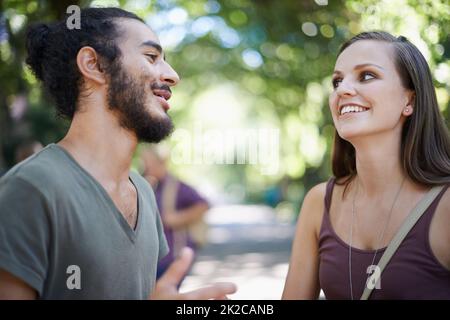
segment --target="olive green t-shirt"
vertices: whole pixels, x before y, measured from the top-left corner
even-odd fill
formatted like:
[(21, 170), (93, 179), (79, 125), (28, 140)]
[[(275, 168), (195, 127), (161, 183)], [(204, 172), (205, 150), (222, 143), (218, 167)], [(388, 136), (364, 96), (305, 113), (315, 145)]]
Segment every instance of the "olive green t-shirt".
[(15, 166), (4, 176), (0, 179), (0, 268), (21, 279), (37, 291), (40, 299), (146, 299), (154, 288), (158, 260), (167, 254), (168, 249), (154, 195), (150, 186), (139, 174), (130, 172), (130, 179), (136, 188), (138, 195), (138, 219), (134, 231), (129, 225), (103, 187), (62, 148), (55, 144), (50, 144), (40, 152)]

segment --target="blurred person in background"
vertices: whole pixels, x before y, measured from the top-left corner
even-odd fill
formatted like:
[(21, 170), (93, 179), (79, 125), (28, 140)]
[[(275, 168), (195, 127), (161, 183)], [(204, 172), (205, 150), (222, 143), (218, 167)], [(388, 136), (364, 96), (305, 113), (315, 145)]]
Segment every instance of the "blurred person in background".
[(158, 262), (157, 278), (161, 277), (178, 255), (181, 249), (186, 246), (191, 247), (195, 253), (199, 246), (203, 245), (205, 240), (203, 238), (206, 234), (198, 234), (206, 232), (203, 219), (209, 208), (209, 204), (194, 188), (183, 182), (168, 171), (168, 162), (170, 155), (170, 151), (166, 148), (159, 146), (145, 146), (141, 153), (141, 157), (144, 168), (143, 176), (147, 179), (154, 189), (157, 203), (164, 227), (164, 231), (169, 247), (169, 254)]
[(18, 163), (24, 160), (30, 156), (38, 152), (42, 149), (43, 149), (43, 145), (38, 141), (25, 141), (17, 147), (15, 154), (15, 159), (16, 163)]

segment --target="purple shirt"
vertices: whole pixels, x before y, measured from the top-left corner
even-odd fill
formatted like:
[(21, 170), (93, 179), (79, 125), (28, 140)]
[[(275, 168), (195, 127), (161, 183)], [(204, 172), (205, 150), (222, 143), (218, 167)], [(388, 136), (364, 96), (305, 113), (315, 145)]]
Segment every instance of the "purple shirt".
[[(178, 184), (177, 194), (175, 204), (175, 208), (177, 211), (186, 209), (191, 207), (200, 203), (208, 203), (195, 189), (188, 185), (176, 179)], [(158, 265), (158, 278), (175, 259), (174, 254), (174, 231), (166, 226), (164, 226), (164, 232), (168, 243), (169, 249), (169, 253), (162, 259), (160, 261)], [(164, 216), (164, 210), (162, 202), (162, 194), (166, 178), (165, 178), (158, 183), (155, 191), (155, 195), (158, 208), (162, 217)], [(188, 237), (187, 245), (195, 250), (196, 247), (193, 241)]]
[[(373, 290), (370, 299), (450, 299), (450, 270), (446, 269), (437, 259), (431, 249), (429, 241), (429, 230), (432, 217), (441, 198), (448, 187), (447, 185), (431, 204), (405, 238), (381, 275), (381, 288)], [(335, 180), (331, 179), (327, 185), (324, 213), (319, 238), (319, 257), (320, 261), (319, 274), (320, 285), (324, 292), (327, 299), (350, 299), (349, 256), (349, 245), (336, 234), (330, 220), (329, 212)], [(375, 251), (352, 248), (352, 278), (354, 299), (360, 299), (365, 286), (367, 277), (366, 268), (371, 264)], [(375, 264), (379, 261), (386, 248), (382, 248), (377, 253)]]

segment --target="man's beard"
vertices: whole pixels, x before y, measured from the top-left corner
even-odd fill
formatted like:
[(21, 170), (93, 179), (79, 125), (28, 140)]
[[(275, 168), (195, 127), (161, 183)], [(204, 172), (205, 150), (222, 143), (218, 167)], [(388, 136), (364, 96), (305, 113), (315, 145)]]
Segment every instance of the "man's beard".
[(117, 111), (120, 125), (124, 128), (133, 131), (137, 137), (138, 141), (154, 143), (159, 142), (170, 134), (173, 129), (173, 124), (170, 118), (152, 114), (146, 107), (146, 100), (151, 83), (145, 75), (137, 80), (133, 79), (119, 64), (114, 64), (109, 69), (110, 79), (110, 83), (108, 91), (108, 103), (111, 110)]

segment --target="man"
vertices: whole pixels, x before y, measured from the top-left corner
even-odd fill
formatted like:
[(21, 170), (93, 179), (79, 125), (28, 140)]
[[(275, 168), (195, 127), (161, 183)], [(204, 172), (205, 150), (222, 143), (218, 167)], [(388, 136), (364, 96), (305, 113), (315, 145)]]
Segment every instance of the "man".
[(152, 190), (145, 179), (129, 170), (133, 153), (139, 141), (158, 142), (172, 131), (172, 123), (167, 114), (171, 92), (170, 87), (176, 85), (180, 78), (165, 60), (158, 38), (142, 20), (133, 14), (117, 8), (89, 8), (81, 10), (81, 29), (68, 30), (65, 20), (50, 25), (42, 24), (31, 27), (27, 35), (28, 64), (55, 100), (58, 113), (70, 119), (71, 123), (68, 133), (59, 143), (50, 145), (9, 171), (0, 181), (0, 299), (146, 299), (199, 299), (222, 298), (236, 290), (234, 284), (224, 283), (183, 294), (177, 292), (177, 285), (192, 261), (192, 251), (186, 249), (179, 260), (174, 263), (165, 276), (155, 284), (157, 260), (167, 255), (167, 246)]
[(157, 205), (162, 218), (165, 236), (170, 249), (168, 254), (162, 259), (159, 262), (157, 270), (157, 278), (160, 278), (166, 271), (171, 263), (173, 263), (181, 248), (187, 246), (196, 251), (198, 247), (202, 245), (205, 240), (203, 238), (207, 227), (203, 221), (205, 214), (209, 208), (209, 204), (194, 188), (179, 180), (168, 171), (167, 164), (170, 152), (162, 148), (150, 147), (145, 147), (141, 153), (141, 158), (144, 165), (144, 176), (154, 188)]

